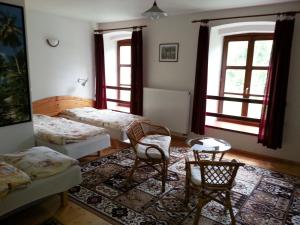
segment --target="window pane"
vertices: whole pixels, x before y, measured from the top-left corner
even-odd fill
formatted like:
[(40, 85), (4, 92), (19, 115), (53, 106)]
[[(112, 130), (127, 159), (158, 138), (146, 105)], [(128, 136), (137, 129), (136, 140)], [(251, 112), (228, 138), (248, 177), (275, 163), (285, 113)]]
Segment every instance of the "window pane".
[(223, 103), (223, 114), (238, 116), (241, 116), (242, 107), (242, 103), (239, 102), (225, 101)]
[(108, 86), (117, 86), (117, 73), (116, 68), (115, 66), (115, 71), (112, 72), (112, 71), (105, 70), (105, 74), (106, 84)]
[(270, 57), (272, 46), (273, 41), (271, 40), (258, 40), (260, 41), (255, 41), (254, 49), (253, 62), (253, 66), (269, 66)]
[(120, 64), (131, 64), (131, 46), (121, 46), (120, 49)]
[(243, 93), (244, 85), (245, 74), (245, 70), (235, 69), (227, 69), (226, 71), (225, 82), (225, 86), (224, 90), (225, 92), (240, 93), (242, 94)]
[(261, 115), (262, 105), (260, 104), (249, 103), (248, 106), (248, 113), (247, 115), (248, 117), (260, 119), (261, 117)]
[(246, 66), (247, 54), (248, 45), (248, 41), (230, 41), (228, 44), (227, 62), (227, 66)]
[(110, 89), (106, 88), (106, 92), (107, 98), (112, 99), (117, 99), (117, 90), (113, 89)]
[(220, 102), (222, 101), (211, 99), (207, 99), (206, 102), (206, 112), (217, 113), (218, 113), (219, 103)]
[[(223, 103), (223, 114), (238, 116), (241, 116), (242, 108), (242, 104), (241, 102), (225, 101)], [(223, 96), (228, 97), (234, 97), (241, 98), (244, 96), (240, 95), (232, 95), (226, 94)]]
[(120, 70), (120, 84), (123, 85), (131, 85), (131, 67), (121, 67)]
[(120, 93), (120, 100), (125, 101), (130, 101), (130, 93), (132, 92), (125, 90), (121, 90)]
[(263, 95), (264, 95), (265, 85), (266, 87), (267, 74), (267, 70), (252, 70), (251, 80), (250, 89), (250, 94)]

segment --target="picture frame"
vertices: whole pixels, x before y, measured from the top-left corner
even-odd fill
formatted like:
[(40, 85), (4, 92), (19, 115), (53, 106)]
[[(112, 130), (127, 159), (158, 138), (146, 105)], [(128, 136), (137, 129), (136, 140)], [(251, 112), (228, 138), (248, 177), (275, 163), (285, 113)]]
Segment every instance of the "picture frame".
[(179, 43), (163, 43), (159, 45), (159, 62), (178, 62), (178, 57)]
[(0, 127), (32, 121), (31, 110), (30, 94), (28, 72), (27, 52), (26, 45), (25, 29), (24, 14), (24, 10), (22, 6), (18, 6), (5, 3), (0, 3), (0, 27), (5, 27), (9, 28), (0, 33), (0, 68), (1, 66), (0, 75)]

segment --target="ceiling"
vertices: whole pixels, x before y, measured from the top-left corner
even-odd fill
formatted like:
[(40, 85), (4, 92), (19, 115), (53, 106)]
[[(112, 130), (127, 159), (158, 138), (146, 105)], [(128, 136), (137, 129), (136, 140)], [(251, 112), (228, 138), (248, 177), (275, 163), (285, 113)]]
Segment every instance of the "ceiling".
[[(76, 18), (96, 22), (102, 22), (100, 23), (127, 20), (142, 18), (141, 13), (150, 8), (153, 4), (153, 0), (26, 0), (25, 3), (27, 8), (40, 11), (51, 13), (68, 17)], [(280, 3), (296, 1), (299, 0), (157, 0), (158, 6), (170, 15), (184, 14), (202, 11), (244, 7)]]

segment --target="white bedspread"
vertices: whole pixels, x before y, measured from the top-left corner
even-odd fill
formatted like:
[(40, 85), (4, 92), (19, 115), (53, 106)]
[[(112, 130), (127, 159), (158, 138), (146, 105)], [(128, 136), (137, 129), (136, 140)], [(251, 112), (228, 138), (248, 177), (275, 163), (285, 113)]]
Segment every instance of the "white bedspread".
[(64, 110), (60, 115), (60, 116), (77, 121), (89, 124), (100, 127), (114, 128), (116, 129), (125, 130), (128, 125), (132, 122), (138, 120), (146, 120), (146, 118), (144, 117), (131, 114), (104, 109), (99, 110), (91, 107), (82, 107), (80, 108), (76, 108)]
[(34, 115), (33, 120), (35, 136), (41, 139), (60, 145), (78, 142), (103, 133), (107, 133), (105, 129), (69, 120), (63, 118), (51, 117), (43, 115)]

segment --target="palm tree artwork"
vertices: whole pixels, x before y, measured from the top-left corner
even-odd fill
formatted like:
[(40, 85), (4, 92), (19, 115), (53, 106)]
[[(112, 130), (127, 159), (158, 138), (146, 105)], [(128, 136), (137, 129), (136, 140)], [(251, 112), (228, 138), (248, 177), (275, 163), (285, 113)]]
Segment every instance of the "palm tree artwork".
[(29, 121), (31, 120), (30, 103), (29, 91), (28, 76), (26, 52), (25, 33), (23, 9), (22, 7), (1, 3), (0, 4), (0, 126), (4, 126)]

